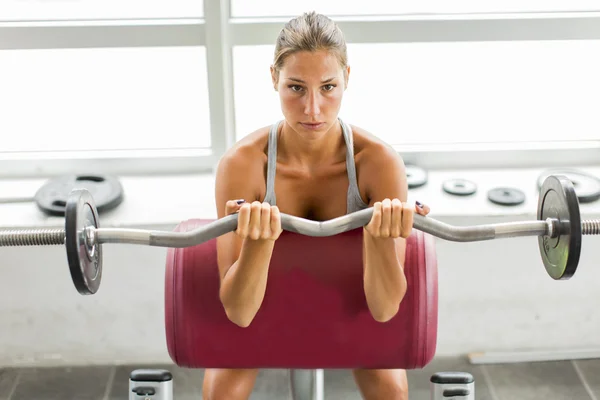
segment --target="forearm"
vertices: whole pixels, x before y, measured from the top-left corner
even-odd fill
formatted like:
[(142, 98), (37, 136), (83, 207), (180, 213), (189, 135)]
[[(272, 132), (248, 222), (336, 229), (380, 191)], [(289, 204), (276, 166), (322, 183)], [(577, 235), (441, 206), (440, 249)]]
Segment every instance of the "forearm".
[(403, 268), (399, 260), (395, 240), (397, 239), (389, 238), (376, 238), (372, 236), (364, 229), (364, 247), (363, 245), (364, 253), (363, 259), (364, 263), (364, 288), (368, 307), (371, 313), (376, 320), (382, 322), (388, 321), (397, 313), (400, 304), (406, 292), (406, 279)]
[(229, 319), (240, 326), (247, 327), (254, 318), (260, 307), (265, 295), (269, 266), (274, 246), (274, 240), (257, 240), (245, 239), (238, 260), (231, 266), (222, 280), (220, 290), (220, 298)]

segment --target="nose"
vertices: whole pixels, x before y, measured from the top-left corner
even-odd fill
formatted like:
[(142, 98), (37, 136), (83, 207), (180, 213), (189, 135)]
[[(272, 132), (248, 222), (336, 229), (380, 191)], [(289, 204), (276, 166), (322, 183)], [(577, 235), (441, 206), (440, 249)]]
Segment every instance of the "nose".
[(304, 113), (310, 117), (316, 116), (320, 114), (320, 99), (318, 91), (312, 91), (306, 96), (305, 107)]

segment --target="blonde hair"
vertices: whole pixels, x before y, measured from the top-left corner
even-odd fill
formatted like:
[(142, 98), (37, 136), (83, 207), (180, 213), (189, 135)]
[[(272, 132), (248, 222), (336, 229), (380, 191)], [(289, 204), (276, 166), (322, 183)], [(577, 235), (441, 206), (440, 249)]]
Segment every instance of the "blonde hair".
[(344, 71), (344, 75), (346, 78), (346, 68), (348, 64), (346, 42), (343, 33), (334, 21), (327, 17), (313, 11), (302, 15), (291, 20), (284, 26), (277, 38), (275, 47), (273, 68), (278, 76), (286, 58), (293, 53), (301, 51), (312, 51), (325, 50), (334, 53)]

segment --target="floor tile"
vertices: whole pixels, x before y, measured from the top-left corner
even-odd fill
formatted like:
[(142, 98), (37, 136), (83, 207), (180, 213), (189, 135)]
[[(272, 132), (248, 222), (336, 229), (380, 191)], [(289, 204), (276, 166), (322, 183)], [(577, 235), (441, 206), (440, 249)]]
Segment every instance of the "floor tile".
[(596, 398), (600, 399), (600, 359), (592, 359), (588, 360), (579, 360), (573, 361), (574, 366), (579, 370), (588, 387), (591, 392)]
[(0, 371), (0, 400), (8, 400), (11, 395), (16, 388), (18, 382), (19, 376), (19, 370), (15, 369), (4, 369)]
[(78, 367), (76, 368), (25, 368), (20, 370), (19, 382), (10, 400), (96, 400), (101, 399), (104, 395), (110, 372), (112, 367)]
[(537, 400), (541, 399), (548, 400), (591, 400), (575, 369), (570, 361), (551, 361), (549, 362), (540, 362), (509, 364), (485, 365), (498, 400)]

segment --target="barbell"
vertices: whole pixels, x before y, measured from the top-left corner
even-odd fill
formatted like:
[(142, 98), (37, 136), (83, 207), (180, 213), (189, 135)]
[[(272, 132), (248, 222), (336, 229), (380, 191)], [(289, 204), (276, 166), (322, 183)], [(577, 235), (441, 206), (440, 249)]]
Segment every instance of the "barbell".
[[(98, 213), (90, 192), (85, 189), (75, 189), (70, 193), (66, 206), (64, 229), (0, 230), (0, 246), (26, 246), (65, 245), (70, 273), (77, 291), (83, 295), (94, 294), (99, 290), (102, 274), (102, 244), (115, 243), (177, 248), (190, 247), (209, 241), (236, 229), (238, 214), (228, 215), (188, 232), (179, 232), (118, 228), (100, 228)], [(538, 236), (538, 245), (546, 272), (555, 280), (568, 279), (576, 272), (581, 251), (582, 235), (600, 235), (600, 220), (581, 221), (578, 199), (571, 181), (563, 175), (550, 175), (544, 181), (540, 189), (538, 201), (537, 220), (469, 226), (453, 226), (419, 214), (414, 215), (413, 228), (417, 229), (447, 241), (468, 242), (525, 236)], [(372, 207), (322, 222), (313, 221), (282, 213), (281, 218), (282, 229), (293, 232), (316, 237), (331, 236), (364, 226), (370, 221), (373, 211)]]

